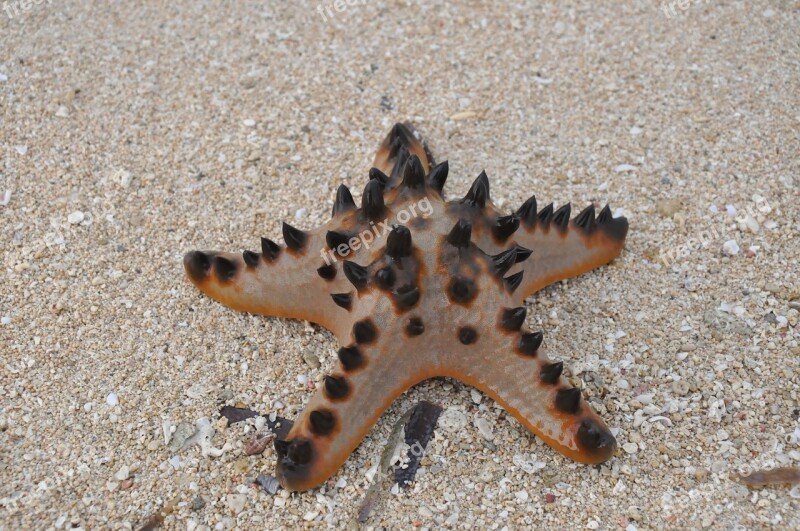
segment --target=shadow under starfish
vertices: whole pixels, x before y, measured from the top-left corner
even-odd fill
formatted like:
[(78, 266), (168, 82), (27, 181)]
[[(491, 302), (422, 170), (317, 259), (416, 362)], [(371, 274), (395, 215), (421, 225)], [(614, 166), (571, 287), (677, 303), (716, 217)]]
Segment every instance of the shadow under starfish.
[(527, 428), (563, 455), (582, 463), (599, 464), (614, 455), (617, 443), (605, 424), (584, 401), (580, 389), (569, 387), (561, 377), (563, 364), (549, 361), (542, 346), (543, 333), (527, 331), (525, 298), (548, 284), (583, 273), (609, 262), (620, 254), (629, 227), (626, 218), (613, 218), (608, 205), (597, 215), (591, 205), (570, 220), (570, 204), (554, 209), (552, 203), (539, 210), (533, 196), (514, 213), (502, 216), (491, 202), (487, 175), (481, 172), (464, 198), (445, 202), (443, 190), (449, 169), (447, 161), (438, 164), (410, 126), (396, 123), (378, 150), (359, 208), (345, 185), (338, 187), (331, 221), (308, 232), (283, 224), (284, 247), (262, 237), (261, 253), (188, 252), (183, 261), (187, 275), (202, 292), (236, 310), (313, 321), (333, 331), (340, 343), (338, 370), (328, 375), (285, 439), (275, 441), (278, 480), (290, 491), (315, 488), (335, 473), (394, 399), (415, 384), (432, 377), (448, 376), (472, 385), (498, 402)]

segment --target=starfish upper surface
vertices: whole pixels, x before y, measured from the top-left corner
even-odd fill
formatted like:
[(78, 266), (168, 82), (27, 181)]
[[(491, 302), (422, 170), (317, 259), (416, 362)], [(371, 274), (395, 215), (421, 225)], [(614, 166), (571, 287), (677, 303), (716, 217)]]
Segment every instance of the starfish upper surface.
[(309, 320), (330, 329), (340, 342), (339, 364), (297, 419), (286, 440), (275, 440), (278, 479), (287, 490), (306, 490), (319, 485), (335, 473), (392, 401), (412, 386), (430, 377), (445, 376), (460, 380), (491, 396), (531, 431), (563, 455), (583, 463), (600, 463), (612, 457), (617, 443), (607, 427), (583, 399), (580, 389), (570, 387), (561, 376), (563, 363), (549, 361), (542, 347), (543, 334), (525, 329), (525, 298), (548, 284), (586, 272), (612, 260), (621, 252), (628, 227), (625, 217), (613, 218), (608, 205), (596, 216), (592, 204), (571, 219), (569, 203), (555, 210), (552, 203), (539, 210), (533, 196), (514, 213), (502, 216), (491, 202), (488, 177), (482, 172), (462, 199), (445, 202), (443, 190), (448, 173), (448, 162), (435, 164), (428, 148), (417, 139), (410, 125), (396, 124), (380, 146), (358, 207), (345, 185), (338, 188), (330, 222), (307, 232), (283, 223), (284, 247), (262, 237), (261, 253), (189, 252), (183, 260), (187, 275), (202, 292), (232, 308), (247, 312)]

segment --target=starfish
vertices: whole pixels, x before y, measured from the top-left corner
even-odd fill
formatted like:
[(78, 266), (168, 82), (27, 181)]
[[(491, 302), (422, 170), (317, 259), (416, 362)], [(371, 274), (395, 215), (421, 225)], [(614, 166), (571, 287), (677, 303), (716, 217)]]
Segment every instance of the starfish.
[(608, 205), (596, 216), (591, 204), (571, 220), (569, 203), (555, 210), (552, 203), (538, 210), (533, 195), (515, 212), (504, 216), (492, 205), (488, 177), (482, 171), (463, 198), (446, 202), (443, 191), (449, 168), (447, 161), (437, 164), (411, 125), (396, 124), (379, 147), (358, 207), (346, 185), (337, 189), (330, 222), (307, 232), (282, 223), (284, 246), (262, 237), (260, 253), (188, 252), (183, 260), (187, 276), (203, 293), (234, 309), (250, 313), (309, 320), (330, 330), (340, 343), (338, 368), (326, 378), (284, 440), (276, 440), (277, 476), (283, 487), (293, 491), (313, 489), (333, 475), (360, 443), (366, 433), (395, 398), (419, 382), (435, 377), (451, 377), (473, 386), (495, 400), (536, 436), (567, 457), (587, 465), (604, 462), (616, 452), (616, 440), (604, 423), (562, 375), (563, 363), (551, 361), (544, 352), (542, 332), (527, 330), (525, 298), (548, 284), (583, 273), (612, 261), (621, 251), (629, 225), (624, 217), (614, 218)]

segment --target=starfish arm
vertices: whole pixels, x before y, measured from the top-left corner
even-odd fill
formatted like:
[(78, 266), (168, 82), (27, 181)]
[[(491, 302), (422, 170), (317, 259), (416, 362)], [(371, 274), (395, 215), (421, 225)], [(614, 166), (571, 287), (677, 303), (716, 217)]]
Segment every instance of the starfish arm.
[(560, 226), (551, 221), (543, 222), (540, 218), (531, 224), (523, 222), (514, 236), (514, 242), (534, 252), (528, 260), (512, 269), (511, 274), (524, 270), (521, 284), (514, 294), (514, 298), (518, 303), (542, 288), (557, 281), (577, 276), (608, 263), (619, 255), (623, 247), (628, 228), (628, 222), (624, 217), (612, 218), (606, 207), (607, 216), (603, 214), (595, 220), (593, 210), (586, 210), (574, 219)]
[(592, 464), (602, 463), (612, 457), (617, 448), (615, 439), (604, 423), (583, 399), (579, 390), (570, 386), (560, 375), (564, 364), (550, 361), (542, 348), (533, 349), (541, 339), (541, 334), (521, 332), (508, 337), (479, 339), (474, 347), (481, 350), (480, 357), (460, 356), (450, 360), (443, 374), (473, 386), (495, 400), (529, 430), (561, 454), (581, 463)]
[(331, 295), (347, 289), (346, 281), (342, 278), (338, 263), (331, 259), (329, 267), (314, 250), (322, 245), (318, 237), (310, 237), (305, 247), (309, 249), (307, 253), (303, 254), (279, 247), (267, 240), (261, 253), (245, 252), (241, 254), (211, 251), (191, 251), (184, 256), (184, 266), (188, 279), (205, 294), (233, 309), (250, 313), (307, 320), (321, 325), (330, 330), (338, 337), (347, 333), (345, 317)]
[(395, 399), (413, 385), (431, 376), (401, 352), (403, 342), (390, 334), (379, 334), (371, 318), (366, 318), (356, 322), (352, 332), (352, 342), (339, 350), (340, 363), (336, 371), (326, 377), (319, 389), (298, 417), (286, 439), (274, 441), (278, 460), (276, 475), (283, 487), (292, 491), (306, 490), (319, 486), (336, 472), (360, 443), (365, 435)]

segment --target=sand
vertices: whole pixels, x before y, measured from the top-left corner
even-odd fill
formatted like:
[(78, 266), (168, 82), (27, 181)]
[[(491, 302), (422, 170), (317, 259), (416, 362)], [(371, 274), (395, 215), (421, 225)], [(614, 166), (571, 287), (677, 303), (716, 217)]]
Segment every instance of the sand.
[[(449, 421), (437, 429), (414, 487), (386, 495), (364, 526), (371, 528), (573, 528), (607, 529), (800, 527), (798, 490), (783, 485), (750, 491), (734, 479), (746, 469), (800, 465), (800, 332), (799, 82), (800, 7), (792, 1), (691, 2), (664, 9), (656, 2), (354, 2), (341, 12), (313, 1), (92, 3), (48, 0), (0, 10), (0, 226), (3, 276), (0, 291), (0, 529), (138, 528), (164, 506), (172, 508), (161, 525), (169, 529), (355, 527), (359, 506), (395, 421), (421, 399), (444, 406)], [(541, 202), (609, 203), (632, 222), (625, 252), (610, 266), (544, 290), (529, 299), (529, 326), (543, 329), (551, 356), (566, 361), (572, 383), (583, 387), (622, 445), (618, 455), (601, 467), (578, 466), (540, 443), (489, 399), (452, 380), (431, 381), (412, 389), (390, 408), (335, 477), (321, 489), (295, 495), (251, 486), (256, 475), (274, 473), (274, 451), (248, 457), (242, 449), (254, 433), (253, 423), (229, 426), (217, 415), (221, 405), (238, 405), (293, 418), (323, 375), (334, 367), (336, 345), (328, 332), (306, 323), (238, 314), (199, 294), (184, 277), (180, 258), (188, 249), (257, 249), (260, 235), (280, 240), (280, 219), (308, 229), (326, 219), (339, 182), (361, 192), (374, 150), (393, 122), (414, 121), (439, 159), (450, 159), (450, 197), (462, 195), (480, 170), (487, 169), (495, 201), (510, 211), (534, 192)], [(206, 448), (168, 449), (163, 432), (190, 428), (206, 416), (215, 434)]]

